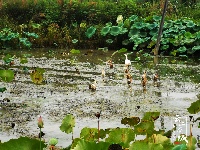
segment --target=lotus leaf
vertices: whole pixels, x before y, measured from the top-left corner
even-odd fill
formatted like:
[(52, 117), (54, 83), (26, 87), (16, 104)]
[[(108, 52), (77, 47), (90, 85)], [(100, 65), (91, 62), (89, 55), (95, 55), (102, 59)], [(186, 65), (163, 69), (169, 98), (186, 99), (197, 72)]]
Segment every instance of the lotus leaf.
[(153, 18), (153, 20), (157, 22), (161, 20), (161, 18), (163, 17), (154, 15)]
[(190, 22), (187, 22), (186, 26), (190, 28), (194, 27), (195, 25), (196, 24), (192, 21), (188, 21)]
[(72, 49), (71, 48), (70, 53), (75, 54), (79, 54), (80, 52), (80, 50)]
[(187, 50), (185, 46), (179, 48), (176, 50), (180, 53), (183, 53), (187, 51), (185, 50)]
[(181, 145), (177, 145), (171, 150), (187, 150), (187, 146), (184, 144), (179, 144)]
[[(40, 148), (40, 141), (35, 139), (31, 139), (27, 137), (21, 137), (17, 139), (12, 139), (7, 142), (2, 143), (2, 145), (0, 142), (0, 150), (39, 150)], [(46, 146), (42, 140), (41, 145), (41, 147), (42, 149), (46, 147)]]
[(179, 32), (179, 29), (178, 28), (174, 26), (174, 27), (168, 29), (170, 33), (171, 32)]
[(145, 150), (149, 150), (148, 142), (144, 141), (136, 141), (132, 143), (129, 149), (130, 150), (140, 150), (138, 149)]
[(146, 24), (146, 27), (151, 30), (159, 26), (158, 25), (158, 24), (154, 22), (155, 23), (150, 24)]
[(74, 125), (75, 127), (75, 119), (73, 115), (69, 114), (68, 115), (67, 114), (63, 120), (62, 121), (62, 125), (61, 123), (60, 129), (61, 131), (67, 133), (67, 134), (72, 132), (73, 130)]
[(200, 100), (198, 100), (196, 101), (192, 103), (191, 103), (190, 107), (187, 108), (188, 112), (191, 114), (198, 114), (196, 113), (200, 112), (200, 106), (199, 108), (200, 104)]
[(86, 127), (82, 129), (80, 135), (81, 138), (87, 141), (95, 141), (97, 139), (95, 135), (98, 133), (98, 129), (96, 128), (88, 128)]
[(165, 50), (169, 48), (169, 45), (162, 45), (161, 48), (161, 50)]
[(105, 24), (107, 25), (105, 26), (111, 27), (113, 25), (111, 24), (113, 23), (109, 22)]
[(20, 59), (20, 63), (23, 64), (27, 63), (28, 61), (26, 57), (21, 57)]
[(138, 16), (136, 15), (131, 15), (133, 16), (129, 17), (129, 20), (132, 22), (138, 19)]
[(104, 27), (103, 27), (101, 31), (101, 35), (104, 36), (109, 33), (110, 29), (110, 27), (108, 26)]
[(34, 29), (35, 28), (39, 29), (41, 26), (41, 25), (36, 23), (32, 23), (31, 25)]
[(119, 33), (120, 35), (120, 33), (122, 29), (121, 27), (117, 26), (112, 26), (110, 30), (110, 34), (114, 36), (117, 36)]
[(153, 35), (155, 36), (152, 36), (151, 40), (153, 41), (157, 41), (157, 35)]
[(124, 34), (124, 33), (128, 32), (127, 28), (122, 28), (120, 34)]
[(39, 37), (36, 33), (24, 32), (26, 35), (30, 37), (31, 36), (35, 38), (38, 38)]
[(166, 29), (173, 27), (174, 24), (173, 21), (169, 21), (169, 20), (164, 23), (164, 28), (168, 28)]
[(19, 41), (22, 43), (24, 43), (22, 44), (28, 47), (30, 47), (32, 45), (30, 41), (29, 42), (27, 38), (19, 38)]
[(127, 39), (123, 41), (122, 40), (122, 45), (127, 45), (131, 42)]
[(141, 29), (145, 27), (145, 24), (142, 22), (136, 22), (130, 27), (133, 28)]
[(197, 39), (200, 39), (200, 30), (199, 32), (195, 32), (197, 33), (195, 34)]
[(142, 37), (146, 37), (147, 36), (147, 32), (140, 32), (140, 36)]
[(107, 150), (109, 147), (110, 143), (105, 142), (101, 142), (95, 143), (97, 142), (91, 142), (85, 141), (81, 139), (81, 140), (78, 141), (77, 144), (73, 149), (74, 150)]
[(192, 49), (194, 52), (198, 50), (200, 50), (200, 46), (194, 46)]
[(74, 44), (78, 42), (78, 40), (77, 39), (73, 39), (72, 42)]
[(106, 42), (110, 44), (114, 42), (113, 41), (112, 39), (107, 39)]
[(133, 130), (129, 128), (115, 128), (117, 129), (112, 129), (109, 134), (109, 137), (105, 139), (107, 140), (104, 141), (108, 142), (122, 145), (124, 148), (128, 148), (129, 146), (129, 144), (132, 140), (133, 142), (135, 138), (135, 134)]
[(89, 38), (90, 38), (95, 34), (96, 28), (92, 26), (90, 28), (89, 27), (85, 33), (85, 35)]
[(175, 25), (173, 26), (179, 29), (185, 29), (187, 27), (181, 24), (177, 24), (179, 25)]
[(0, 77), (3, 81), (7, 82), (11, 82), (14, 78), (14, 74), (13, 70), (0, 70)]
[(2, 93), (7, 90), (6, 87), (2, 87), (4, 88), (0, 88), (0, 92)]
[(120, 48), (122, 49), (118, 50), (118, 53), (122, 53), (127, 52), (127, 49), (125, 48)]
[(43, 74), (38, 71), (35, 71), (30, 74), (31, 79), (33, 82), (33, 83), (37, 84), (41, 84), (43, 80)]
[(14, 60), (14, 56), (12, 56), (9, 54), (8, 54), (4, 57), (3, 58), (3, 59), (6, 64), (8, 64), (12, 61)]
[(152, 37), (153, 36), (158, 34), (158, 29), (154, 29), (149, 32), (149, 33)]
[(196, 40), (194, 39), (186, 39), (183, 41), (185, 42), (180, 45), (183, 45), (184, 43), (188, 44), (190, 44), (194, 42)]
[(140, 33), (140, 31), (138, 29), (134, 28), (130, 29), (130, 30), (128, 34), (129, 37), (136, 36), (134, 35), (139, 35)]
[(122, 119), (121, 122), (122, 124), (126, 125), (127, 124), (131, 126), (137, 125), (140, 121), (140, 118), (138, 117), (134, 117), (128, 118), (126, 117)]

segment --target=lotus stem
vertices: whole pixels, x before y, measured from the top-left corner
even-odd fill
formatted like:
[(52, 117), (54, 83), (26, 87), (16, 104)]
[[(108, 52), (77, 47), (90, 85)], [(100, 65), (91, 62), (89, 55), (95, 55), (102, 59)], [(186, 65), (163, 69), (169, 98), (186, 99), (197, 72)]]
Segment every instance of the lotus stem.
[(98, 118), (98, 141), (99, 143), (100, 133), (100, 126), (99, 122), (100, 122)]
[(41, 127), (40, 129), (40, 150), (41, 150)]

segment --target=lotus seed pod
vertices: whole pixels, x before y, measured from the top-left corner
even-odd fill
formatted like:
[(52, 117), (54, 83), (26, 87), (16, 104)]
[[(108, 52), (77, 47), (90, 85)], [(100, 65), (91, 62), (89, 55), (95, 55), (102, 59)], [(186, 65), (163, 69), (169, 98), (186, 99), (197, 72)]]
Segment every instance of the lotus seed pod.
[(55, 146), (58, 142), (59, 141), (55, 138), (51, 138), (49, 141), (49, 143), (51, 146)]

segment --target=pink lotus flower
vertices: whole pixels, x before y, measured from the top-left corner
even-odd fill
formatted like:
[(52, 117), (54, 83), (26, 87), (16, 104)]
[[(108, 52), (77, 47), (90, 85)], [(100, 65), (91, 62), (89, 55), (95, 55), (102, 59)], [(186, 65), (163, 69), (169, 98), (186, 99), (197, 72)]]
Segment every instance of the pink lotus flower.
[(38, 119), (38, 126), (39, 128), (43, 128), (44, 123), (43, 122), (41, 115)]

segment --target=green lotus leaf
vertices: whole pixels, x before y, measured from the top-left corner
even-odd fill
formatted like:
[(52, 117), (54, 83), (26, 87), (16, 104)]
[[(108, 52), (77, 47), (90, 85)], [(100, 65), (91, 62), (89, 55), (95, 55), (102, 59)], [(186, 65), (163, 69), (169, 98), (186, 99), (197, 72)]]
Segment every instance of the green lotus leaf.
[(198, 114), (196, 113), (200, 112), (200, 106), (199, 108), (200, 104), (200, 100), (198, 100), (196, 101), (192, 103), (191, 103), (190, 107), (187, 108), (188, 112), (191, 114)]
[(114, 42), (113, 41), (112, 39), (107, 39), (106, 42), (110, 44)]
[(135, 134), (134, 131), (130, 128), (115, 128), (117, 129), (112, 129), (109, 134), (109, 137), (104, 140), (107, 142), (108, 142), (122, 145), (124, 148), (128, 148), (129, 146), (129, 144), (132, 140), (133, 142), (135, 138)]
[(174, 26), (175, 27), (169, 28), (169, 32), (179, 32), (179, 29), (178, 28)]
[(42, 26), (41, 25), (36, 23), (32, 23), (31, 26), (36, 29), (38, 29)]
[(49, 144), (53, 146), (55, 146), (58, 142), (59, 141), (55, 138), (51, 138), (49, 141)]
[(183, 53), (187, 51), (186, 47), (184, 46), (179, 48), (176, 50), (180, 53)]
[(8, 54), (4, 57), (3, 58), (3, 59), (6, 64), (8, 64), (12, 61), (14, 60), (14, 56), (12, 56), (9, 54)]
[(200, 31), (198, 32), (195, 33), (197, 39), (200, 39)]
[(145, 150), (149, 150), (149, 147), (148, 142), (144, 141), (138, 141), (140, 140), (133, 142), (130, 147), (129, 150), (140, 150), (138, 149)]
[(108, 26), (104, 27), (103, 27), (101, 31), (101, 35), (104, 36), (109, 33), (110, 29), (110, 27)]
[(72, 42), (74, 44), (78, 42), (78, 40), (77, 39), (73, 39)]
[(147, 37), (147, 32), (143, 32), (145, 31), (141, 32), (140, 31), (140, 36), (143, 37)]
[(184, 144), (179, 144), (181, 145), (176, 145), (175, 148), (174, 146), (172, 150), (187, 150), (187, 146)]
[(117, 36), (119, 33), (120, 35), (120, 33), (122, 29), (121, 27), (117, 26), (112, 26), (110, 30), (110, 34), (114, 36)]
[(151, 40), (153, 41), (157, 41), (157, 35), (153, 35), (155, 36), (152, 36)]
[(89, 142), (82, 139), (80, 139), (77, 143), (75, 147), (74, 146), (73, 150), (108, 150), (110, 143), (104, 142), (97, 142), (99, 143), (93, 142)]
[(159, 34), (158, 33), (158, 29), (153, 29), (148, 33), (152, 36)]
[(169, 43), (169, 39), (167, 38), (163, 38), (161, 41), (162, 44), (168, 44)]
[[(39, 150), (40, 148), (40, 141), (35, 139), (33, 139), (26, 137), (21, 137), (17, 139), (12, 139), (7, 142), (1, 143), (0, 144), (0, 150)], [(46, 147), (46, 146), (42, 140), (41, 142), (41, 147), (42, 149)]]
[(112, 22), (108, 22), (107, 24), (106, 22), (106, 26), (111, 27), (112, 26)]
[(120, 34), (124, 34), (124, 33), (128, 32), (127, 28), (121, 28), (121, 30)]
[(20, 59), (20, 63), (23, 64), (27, 63), (28, 61), (26, 57), (21, 57)]
[[(189, 44), (193, 43), (195, 40), (196, 39), (184, 39), (184, 43)], [(182, 45), (183, 45), (183, 44), (182, 43)]]
[(184, 36), (189, 39), (192, 38), (194, 38), (194, 35), (193, 34), (189, 32), (185, 32)]
[(22, 44), (28, 47), (30, 47), (32, 45), (30, 41), (29, 42), (27, 38), (19, 38), (19, 41), (22, 43), (24, 43)]
[(95, 34), (96, 28), (92, 26), (90, 28), (89, 27), (85, 33), (85, 35), (89, 38), (90, 38)]
[(138, 29), (134, 28), (130, 29), (130, 30), (128, 34), (129, 37), (136, 36), (134, 35), (139, 35), (140, 33), (140, 31)]
[(14, 74), (13, 70), (0, 70), (0, 77), (3, 81), (7, 82), (11, 82), (14, 78)]
[(174, 24), (178, 24), (177, 25), (181, 24), (182, 26), (183, 21), (179, 19), (178, 19), (174, 21)]
[(169, 48), (169, 45), (162, 45), (161, 48), (161, 50), (165, 50)]
[(173, 21), (169, 20), (167, 20), (164, 24), (164, 28), (168, 29), (169, 28), (173, 27), (174, 23)]
[(154, 22), (155, 23), (149, 24), (147, 24), (146, 27), (151, 30), (159, 26), (158, 25), (158, 24)]
[(80, 134), (80, 138), (81, 138), (87, 141), (93, 141), (97, 140), (97, 137), (94, 135), (98, 134), (98, 129), (96, 128), (88, 128), (86, 127), (82, 129)]
[(6, 87), (2, 87), (4, 88), (0, 88), (0, 92), (2, 93), (7, 90)]
[(160, 21), (162, 17), (160, 16), (158, 16), (154, 15), (153, 18), (153, 20), (158, 22), (159, 21)]
[(80, 52), (80, 50), (72, 49), (71, 48), (70, 53), (75, 54), (79, 54)]
[(40, 73), (42, 74), (46, 71), (45, 70), (44, 68), (38, 68), (38, 66), (35, 70)]
[(24, 32), (27, 36), (37, 38), (39, 37), (36, 33)]
[(62, 121), (62, 125), (61, 123), (60, 129), (61, 131), (67, 133), (67, 134), (72, 132), (73, 130), (74, 125), (75, 127), (75, 119), (73, 115), (69, 114), (68, 115), (67, 114), (63, 120)]
[(195, 25), (196, 24), (192, 21), (188, 21), (190, 22), (187, 22), (186, 26), (190, 28), (194, 27)]
[(179, 33), (181, 35), (183, 35), (187, 32), (184, 30), (180, 30)]
[(200, 50), (200, 46), (193, 46), (192, 49), (194, 52), (198, 50)]
[(133, 16), (129, 17), (129, 20), (132, 22), (138, 19), (138, 16), (136, 15), (131, 15)]
[(185, 29), (187, 27), (181, 24), (177, 24), (179, 25), (174, 25), (176, 28), (181, 29)]
[(145, 27), (145, 24), (142, 22), (136, 22), (130, 27), (133, 28), (141, 29)]
[(120, 48), (122, 49), (118, 50), (118, 53), (123, 53), (127, 52), (127, 49), (125, 48)]
[(135, 126), (136, 125), (140, 122), (140, 118), (138, 117), (134, 117), (128, 118), (126, 117), (122, 119), (121, 122), (122, 124), (126, 125), (127, 124), (131, 126)]
[(127, 45), (131, 42), (127, 39), (122, 41), (122, 45)]

